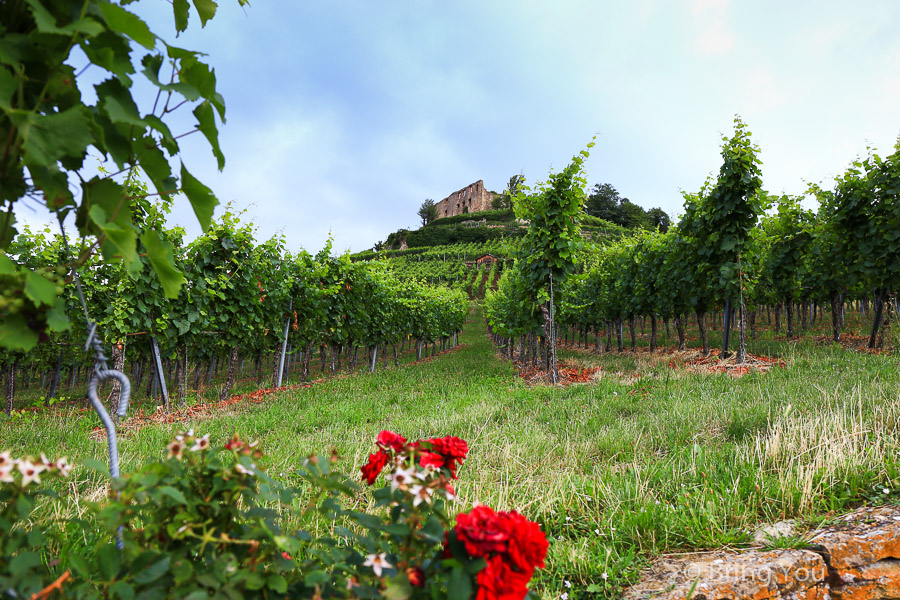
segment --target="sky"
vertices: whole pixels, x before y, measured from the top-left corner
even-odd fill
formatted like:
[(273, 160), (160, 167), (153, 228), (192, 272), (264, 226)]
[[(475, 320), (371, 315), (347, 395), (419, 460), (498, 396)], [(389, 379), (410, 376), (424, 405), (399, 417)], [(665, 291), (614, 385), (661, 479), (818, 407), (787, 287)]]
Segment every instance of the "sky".
[[(221, 174), (202, 136), (183, 137), (181, 157), (192, 173), (213, 189), (223, 206), (230, 204), (256, 225), (258, 240), (284, 234), (289, 248), (316, 252), (332, 235), (336, 252), (365, 250), (397, 229), (419, 227), (416, 211), (427, 197), (436, 201), (481, 178), (489, 190), (502, 191), (511, 175), (522, 173), (531, 184), (562, 168), (596, 136), (586, 170), (589, 185), (606, 182), (643, 208), (660, 207), (676, 219), (682, 210), (682, 191), (695, 191), (720, 168), (722, 136), (731, 134), (734, 115), (741, 114), (760, 150), (764, 188), (773, 193), (803, 194), (808, 182), (824, 182), (825, 187), (868, 147), (890, 155), (900, 129), (900, 2), (889, 1), (650, 0), (458, 1), (405, 0), (257, 1), (240, 8), (236, 0), (221, 0), (217, 16), (202, 29), (194, 12), (187, 31), (175, 40), (170, 4), (155, 0), (128, 5), (169, 43), (207, 53), (227, 106), (227, 122), (220, 126), (220, 140), (227, 163)], [(169, 220), (196, 236), (200, 229), (186, 200), (180, 198)], [(173, 124), (174, 132), (191, 130), (190, 115), (188, 111)], [(27, 209), (19, 213), (20, 221), (39, 222), (42, 216)], [(153, 97), (135, 90), (146, 113)]]

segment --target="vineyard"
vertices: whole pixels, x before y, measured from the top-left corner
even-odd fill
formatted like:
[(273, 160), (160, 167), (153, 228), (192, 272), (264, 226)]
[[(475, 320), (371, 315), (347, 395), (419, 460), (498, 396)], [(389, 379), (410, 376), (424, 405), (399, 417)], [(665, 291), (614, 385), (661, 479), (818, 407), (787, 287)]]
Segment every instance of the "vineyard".
[[(695, 194), (685, 193), (685, 216), (667, 233), (643, 232), (614, 243), (570, 244), (564, 256), (539, 272), (542, 280), (534, 281), (533, 250), (526, 243), (522, 261), (504, 273), (497, 292), (487, 296), (487, 313), (492, 332), (503, 340), (510, 354), (514, 345), (525, 349), (532, 363), (542, 354), (547, 364), (560, 327), (582, 335), (593, 334), (599, 350), (599, 338), (605, 336), (604, 350), (622, 350), (625, 344), (635, 351), (635, 322), (650, 320), (649, 351), (657, 350), (658, 323), (675, 325), (679, 349), (685, 350), (685, 324), (695, 316), (703, 354), (710, 354), (706, 316), (721, 320), (723, 328), (721, 355), (725, 359), (736, 345), (736, 361), (743, 363), (746, 339), (756, 335), (759, 314), (774, 317), (775, 331), (790, 337), (829, 310), (833, 342), (840, 342), (849, 308), (869, 317), (868, 349), (884, 347), (884, 329), (899, 309), (892, 284), (900, 278), (900, 244), (897, 226), (900, 221), (900, 141), (893, 154), (884, 159), (874, 154), (854, 163), (830, 191), (812, 185), (809, 193), (819, 201), (818, 211), (803, 208), (798, 197), (769, 195), (762, 190), (756, 151), (744, 124), (737, 120), (734, 138), (724, 140), (721, 174)], [(558, 301), (549, 302), (554, 283)], [(556, 316), (552, 329), (547, 317)]]
[[(252, 228), (227, 213), (202, 236), (182, 246), (179, 230), (161, 230), (163, 238), (173, 245), (175, 264), (183, 271), (187, 284), (177, 300), (170, 300), (148, 267), (134, 277), (123, 264), (111, 265), (96, 256), (81, 269), (87, 311), (112, 347), (111, 359), (118, 370), (127, 371), (137, 389), (146, 378), (151, 396), (163, 407), (185, 404), (189, 386), (196, 391), (221, 365), (227, 372), (218, 400), (227, 400), (237, 376), (245, 372), (245, 363), (252, 363), (259, 384), (264, 369), (271, 386), (280, 387), (285, 372), (298, 371), (305, 382), (315, 354), (322, 372), (329, 370), (332, 376), (345, 360), (351, 371), (360, 363), (360, 349), (366, 365), (391, 352), (396, 362), (399, 345), (413, 343), (419, 358), (425, 344), (440, 343), (444, 348), (461, 328), (467, 312), (466, 298), (461, 292), (421, 284), (413, 273), (401, 279), (382, 267), (331, 257), (329, 246), (315, 256), (303, 252), (293, 255), (284, 251), (282, 239), (256, 243)], [(74, 340), (84, 339), (85, 321), (73, 318), (73, 326), (67, 332), (52, 333), (31, 352), (5, 350), (2, 358), (6, 385), (5, 413), (27, 405), (16, 401), (16, 387), (39, 382), (47, 404), (62, 389), (69, 396), (74, 385), (90, 374), (91, 362)], [(46, 231), (32, 233), (26, 230), (9, 249), (9, 256), (34, 269), (51, 269), (66, 258), (61, 238)], [(70, 287), (65, 298), (66, 312), (77, 316), (81, 309), (76, 291)]]
[[(588, 196), (586, 168), (595, 140), (537, 184), (515, 174), (491, 210), (437, 219), (431, 199), (420, 206), (421, 229), (396, 231), (364, 252), (336, 254), (331, 236), (316, 254), (301, 249), (298, 231), (262, 239), (244, 213), (225, 205), (186, 167), (182, 138), (194, 133), (219, 171), (226, 166), (218, 135), (226, 114), (214, 71), (201, 52), (176, 47), (151, 30), (130, 2), (29, 0), (0, 4), (0, 355), (0, 598), (122, 600), (183, 599), (384, 598), (391, 600), (619, 599), (656, 563), (709, 551), (805, 551), (813, 531), (860, 507), (900, 504), (900, 387), (897, 282), (900, 278), (900, 139), (886, 158), (870, 149), (831, 183), (808, 184), (802, 197), (766, 192), (758, 149), (740, 116), (722, 141), (720, 170), (696, 192), (682, 192), (685, 210), (676, 224), (659, 207), (646, 212), (605, 183)], [(900, 585), (896, 539), (886, 535), (885, 552), (827, 583), (844, 598), (896, 598)], [(216, 1), (169, 2), (175, 37), (216, 17)], [(196, 215), (197, 236), (173, 224), (176, 200)], [(701, 574), (684, 597), (732, 598), (707, 592)], [(38, 226), (23, 224), (20, 216), (37, 205), (47, 218)], [(772, 525), (791, 525), (790, 534), (761, 536)], [(298, 168), (293, 189), (313, 189)], [(473, 166), (482, 142), (467, 139)]]

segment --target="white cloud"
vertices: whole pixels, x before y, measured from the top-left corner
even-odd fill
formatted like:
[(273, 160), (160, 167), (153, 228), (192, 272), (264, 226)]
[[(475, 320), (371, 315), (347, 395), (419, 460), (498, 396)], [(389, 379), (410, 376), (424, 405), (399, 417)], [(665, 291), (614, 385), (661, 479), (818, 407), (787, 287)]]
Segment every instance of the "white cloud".
[(700, 56), (714, 56), (728, 53), (735, 45), (735, 35), (728, 23), (728, 0), (693, 0), (691, 6), (691, 15), (689, 23), (689, 34), (691, 38), (691, 49)]

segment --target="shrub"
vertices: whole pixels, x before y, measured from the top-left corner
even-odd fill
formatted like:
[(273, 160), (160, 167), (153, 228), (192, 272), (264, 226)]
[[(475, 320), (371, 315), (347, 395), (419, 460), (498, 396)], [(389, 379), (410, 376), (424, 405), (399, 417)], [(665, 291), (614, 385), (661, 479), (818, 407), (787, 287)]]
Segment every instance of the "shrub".
[[(384, 430), (376, 439), (376, 450), (362, 468), (363, 480), (372, 487), (381, 477), (387, 484), (373, 489), (374, 512), (368, 513), (346, 507), (363, 489), (334, 468), (338, 456), (311, 456), (301, 465), (299, 486), (287, 486), (269, 478), (257, 464), (263, 456), (258, 446), (236, 436), (214, 449), (208, 438), (189, 431), (169, 443), (167, 458), (113, 481), (106, 500), (90, 505), (86, 518), (69, 521), (68, 535), (91, 541), (88, 549), (55, 559), (46, 548), (66, 543), (62, 532), (36, 516), (39, 496), (60, 502), (54, 491), (38, 488), (45, 480), (66, 476), (70, 468), (65, 459), (13, 459), (8, 451), (0, 455), (0, 597), (48, 597), (53, 593), (76, 598), (331, 598), (360, 597), (477, 599), (525, 598), (534, 569), (542, 567), (548, 544), (538, 526), (515, 512), (496, 512), (483, 505), (457, 517), (453, 525), (448, 510), (456, 500), (452, 483), (469, 450), (465, 441), (451, 436), (410, 442), (401, 436)], [(301, 523), (331, 523), (327, 533), (284, 529), (291, 516)]]

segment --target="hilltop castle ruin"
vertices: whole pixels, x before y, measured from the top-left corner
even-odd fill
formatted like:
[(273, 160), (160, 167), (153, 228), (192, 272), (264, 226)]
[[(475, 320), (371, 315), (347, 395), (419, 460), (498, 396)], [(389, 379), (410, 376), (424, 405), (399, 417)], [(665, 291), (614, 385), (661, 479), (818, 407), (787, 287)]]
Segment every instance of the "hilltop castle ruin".
[(439, 218), (488, 210), (492, 209), (493, 194), (484, 188), (483, 180), (479, 180), (451, 194), (447, 197), (436, 204)]

